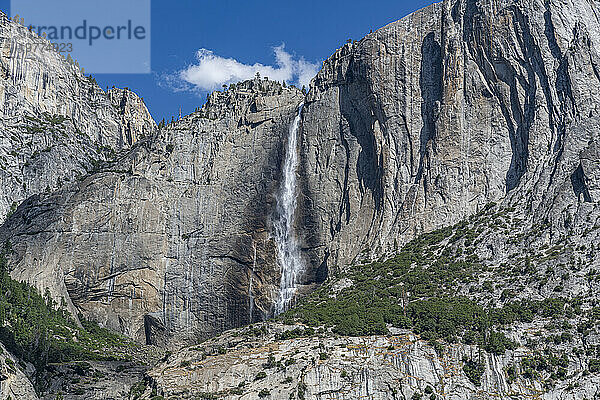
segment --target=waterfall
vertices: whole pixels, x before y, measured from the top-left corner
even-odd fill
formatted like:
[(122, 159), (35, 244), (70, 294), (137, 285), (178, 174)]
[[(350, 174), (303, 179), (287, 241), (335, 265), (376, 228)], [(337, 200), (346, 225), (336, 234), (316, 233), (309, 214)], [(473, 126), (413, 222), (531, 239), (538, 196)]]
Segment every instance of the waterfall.
[(253, 264), (251, 272), (250, 270), (249, 283), (248, 291), (249, 305), (249, 322), (253, 324), (254, 301), (255, 303), (253, 292), (253, 277), (255, 273), (256, 267), (256, 257), (257, 253), (256, 244), (254, 241), (253, 246)]
[(275, 306), (275, 315), (282, 313), (289, 308), (296, 295), (298, 281), (303, 271), (303, 265), (301, 259), (299, 245), (294, 229), (294, 218), (296, 207), (296, 172), (298, 163), (297, 144), (297, 136), (300, 123), (303, 104), (300, 104), (297, 114), (289, 128), (287, 145), (283, 170), (283, 177), (276, 200), (277, 219), (274, 224), (277, 249), (277, 258), (281, 273), (280, 290)]

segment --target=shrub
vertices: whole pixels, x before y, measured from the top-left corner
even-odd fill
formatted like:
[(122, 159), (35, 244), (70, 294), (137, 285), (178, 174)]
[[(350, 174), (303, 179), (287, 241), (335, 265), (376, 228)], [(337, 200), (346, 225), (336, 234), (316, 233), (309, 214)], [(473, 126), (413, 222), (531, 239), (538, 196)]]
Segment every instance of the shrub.
[(298, 385), (297, 390), (298, 398), (299, 400), (303, 400), (305, 399), (306, 389), (306, 385), (302, 382), (301, 381)]
[(517, 370), (515, 366), (513, 365), (509, 365), (511, 366), (506, 367), (505, 372), (507, 376), (507, 382), (510, 384), (514, 382), (517, 378)]
[(517, 346), (515, 342), (507, 338), (503, 333), (493, 331), (489, 333), (489, 334), (484, 347), (485, 350), (491, 353), (498, 354), (504, 354), (506, 350), (514, 350)]
[(463, 370), (465, 374), (470, 381), (477, 386), (479, 386), (481, 382), (481, 378), (484, 372), (484, 367), (483, 363), (471, 359), (463, 358)]
[(592, 373), (600, 372), (600, 360), (598, 359), (591, 359), (589, 363), (589, 371)]
[(258, 380), (266, 378), (267, 375), (266, 374), (264, 371), (261, 371), (256, 375), (255, 380)]

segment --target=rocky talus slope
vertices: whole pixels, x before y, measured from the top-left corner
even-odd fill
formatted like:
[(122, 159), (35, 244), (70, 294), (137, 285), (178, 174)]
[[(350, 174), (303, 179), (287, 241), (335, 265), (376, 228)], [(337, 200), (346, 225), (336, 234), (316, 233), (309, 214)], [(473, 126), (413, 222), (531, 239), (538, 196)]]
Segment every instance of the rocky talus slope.
[(0, 344), (0, 399), (4, 400), (11, 399), (18, 399), (37, 400), (38, 397), (28, 376), (23, 372), (18, 364), (18, 359), (9, 353), (4, 346)]
[(276, 321), (234, 330), (176, 353), (147, 373), (147, 392), (188, 399), (201, 398), (245, 399), (263, 398), (286, 399), (433, 399), (596, 399), (600, 393), (600, 309), (597, 298), (600, 288), (600, 277), (594, 255), (598, 244), (575, 244), (566, 237), (551, 246), (535, 230), (548, 231), (543, 227), (526, 228), (517, 209), (490, 205), (476, 215), (456, 225), (417, 238), (399, 250), (393, 259), (348, 267), (341, 276), (329, 280)]
[[(570, 387), (567, 381), (549, 389), (542, 379), (511, 378), (505, 371), (530, 355), (528, 350), (518, 349), (499, 356), (480, 352), (476, 346), (457, 344), (447, 345), (442, 356), (429, 344), (408, 333), (384, 336), (348, 337), (321, 335), (278, 341), (275, 333), (299, 327), (269, 325), (269, 332), (258, 328), (234, 331), (199, 346), (184, 349), (164, 363), (160, 364), (149, 373), (145, 393), (139, 398), (151, 398), (153, 393), (163, 393), (165, 398), (194, 399), (255, 399), (259, 398), (276, 399), (428, 399), (433, 398), (456, 399), (593, 399), (598, 394), (599, 374), (590, 374), (578, 381), (576, 387)], [(464, 370), (465, 359), (476, 360), (484, 366), (477, 383), (470, 380)]]
[(0, 221), (21, 202), (32, 195), (57, 189), (65, 183), (86, 175), (95, 168), (98, 163), (110, 159), (116, 151), (129, 148), (140, 137), (150, 134), (156, 129), (156, 125), (142, 101), (132, 92), (115, 89), (106, 94), (92, 78), (84, 76), (77, 67), (51, 48), (46, 40), (29, 31), (23, 26), (9, 21), (4, 13), (0, 13), (0, 184), (3, 189), (0, 195)]

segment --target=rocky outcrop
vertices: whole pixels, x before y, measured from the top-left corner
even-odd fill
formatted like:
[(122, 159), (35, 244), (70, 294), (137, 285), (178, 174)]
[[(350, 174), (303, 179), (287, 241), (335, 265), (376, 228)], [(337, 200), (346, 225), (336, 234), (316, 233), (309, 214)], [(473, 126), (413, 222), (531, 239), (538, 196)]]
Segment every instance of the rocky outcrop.
[(119, 122), (120, 130), (120, 137), (124, 142), (125, 146), (131, 146), (143, 138), (149, 137), (157, 128), (153, 119), (146, 107), (142, 99), (128, 89), (112, 88), (106, 93), (111, 103), (116, 109), (121, 118)]
[[(270, 398), (277, 399), (397, 399), (434, 398), (457, 399), (571, 399), (594, 398), (597, 394), (600, 376), (574, 373), (569, 379), (548, 390), (542, 379), (510, 378), (507, 374), (508, 368), (517, 366), (529, 353), (523, 349), (508, 352), (501, 356), (481, 353), (477, 347), (457, 344), (449, 345), (437, 350), (409, 333), (386, 336), (354, 337), (337, 337), (326, 334), (277, 341), (281, 332), (304, 328), (267, 324), (263, 326), (233, 331), (200, 345), (184, 349), (150, 371), (148, 377), (155, 391), (167, 397), (177, 396), (183, 399), (205, 398), (240, 399)], [(464, 364), (474, 360), (483, 366), (474, 383), (465, 372)]]
[(43, 393), (39, 396), (41, 400), (56, 400), (59, 392), (63, 400), (106, 400), (113, 399), (117, 400), (130, 398), (130, 392), (135, 385), (143, 379), (147, 366), (137, 363), (85, 361), (83, 362), (63, 363), (51, 366), (43, 378), (48, 384)]
[[(0, 400), (12, 400), (16, 399), (29, 400), (37, 400), (38, 397), (31, 382), (22, 370), (22, 366), (17, 358), (10, 354), (2, 344), (0, 344)], [(30, 365), (28, 369), (33, 369)], [(25, 371), (29, 373), (32, 371)]]
[(108, 94), (98, 87), (93, 78), (84, 76), (76, 65), (54, 50), (46, 40), (29, 31), (23, 26), (10, 21), (0, 12), (0, 184), (3, 189), (0, 195), (0, 221), (26, 198), (34, 194), (52, 191), (61, 187), (63, 183), (76, 180), (94, 170), (98, 163), (111, 159), (115, 152), (130, 147), (140, 135), (152, 132), (155, 128), (155, 124), (143, 103), (136, 95), (128, 91), (113, 90)]

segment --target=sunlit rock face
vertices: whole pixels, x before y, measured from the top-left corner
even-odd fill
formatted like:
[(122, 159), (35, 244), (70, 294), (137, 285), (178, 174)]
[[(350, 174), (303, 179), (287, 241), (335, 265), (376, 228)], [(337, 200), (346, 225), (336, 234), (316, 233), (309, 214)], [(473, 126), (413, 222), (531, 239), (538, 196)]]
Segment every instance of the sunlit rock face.
[(437, 3), (342, 47), (329, 59), (313, 81), (305, 106), (301, 137), (301, 184), (303, 193), (301, 235), (313, 266), (324, 262), (323, 269), (341, 267), (358, 258), (376, 258), (389, 253), (419, 232), (455, 223), (491, 201), (501, 201), (507, 196), (527, 209), (538, 220), (551, 216), (558, 219), (591, 207), (598, 199), (597, 126), (600, 101), (597, 50), (600, 40), (597, 3), (586, 1), (485, 1), (468, 0)]
[(278, 293), (279, 281), (271, 224), (275, 204), (273, 194), (281, 175), (281, 157), (288, 129), (303, 95), (296, 88), (285, 88), (275, 82), (258, 79), (243, 83), (223, 93), (214, 93), (202, 109), (169, 125), (155, 136), (83, 180), (56, 192), (32, 197), (23, 204), (5, 226), (6, 237), (17, 235), (25, 240), (13, 240), (15, 268), (12, 276), (49, 288), (56, 297), (68, 299), (76, 310), (108, 327), (143, 341), (162, 344), (169, 336), (180, 340), (206, 336), (271, 315), (273, 302)]
[(156, 130), (156, 125), (145, 105), (143, 100), (129, 89), (113, 88), (106, 92), (106, 95), (109, 99), (113, 107), (117, 112), (117, 116), (120, 131), (119, 136), (119, 143), (128, 148), (140, 140), (149, 136)]
[[(226, 399), (254, 399), (269, 396), (274, 399), (320, 399), (324, 397), (339, 400), (351, 400), (364, 397), (379, 400), (444, 398), (453, 400), (474, 399), (523, 399), (538, 398), (543, 400), (592, 398), (600, 382), (599, 374), (574, 374), (550, 387), (545, 386), (542, 379), (508, 378), (506, 371), (529, 352), (522, 350), (510, 351), (502, 355), (480, 353), (478, 347), (455, 343), (444, 348), (443, 354), (439, 354), (430, 344), (408, 333), (384, 336), (346, 337), (325, 335), (284, 340), (276, 339), (282, 331), (299, 328), (269, 323), (263, 326), (230, 331), (199, 346), (183, 348), (156, 366), (146, 374), (154, 390), (165, 397), (176, 396), (186, 400), (211, 395)], [(464, 360), (477, 360), (483, 365), (478, 383), (470, 380), (463, 368)], [(142, 398), (149, 400), (152, 396), (149, 388)]]
[(120, 150), (128, 148), (141, 137), (152, 133), (156, 126), (145, 105), (134, 93), (126, 90), (113, 89), (108, 94), (98, 87), (94, 79), (83, 75), (78, 68), (57, 52), (41, 45), (46, 41), (22, 26), (10, 21), (0, 12), (0, 187), (0, 221), (15, 206), (31, 195), (58, 189), (66, 182), (71, 182), (93, 170), (98, 162), (107, 160)]

